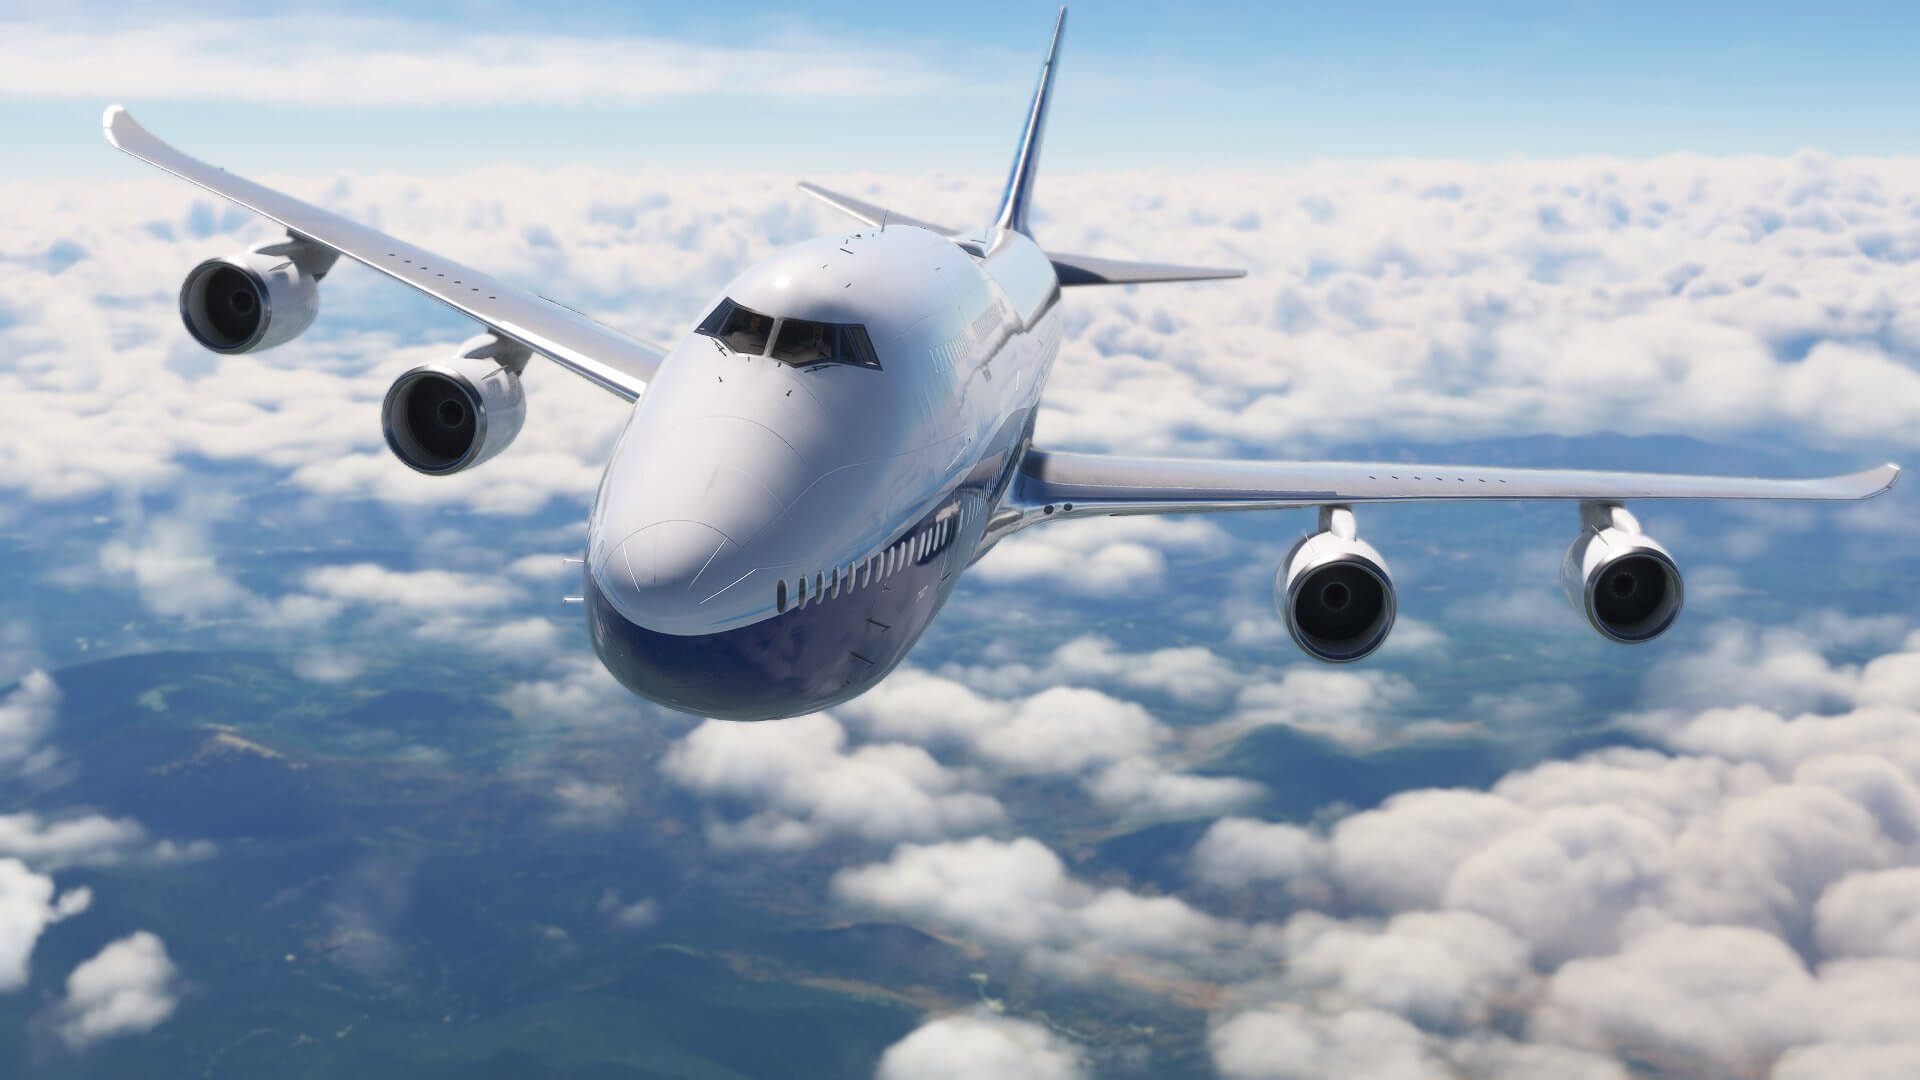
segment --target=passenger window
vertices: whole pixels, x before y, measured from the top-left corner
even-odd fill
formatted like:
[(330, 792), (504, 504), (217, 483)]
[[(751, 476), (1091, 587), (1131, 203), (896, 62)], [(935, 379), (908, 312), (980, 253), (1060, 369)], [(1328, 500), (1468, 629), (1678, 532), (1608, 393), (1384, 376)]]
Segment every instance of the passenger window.
[(798, 366), (833, 360), (835, 356), (836, 327), (832, 325), (788, 318), (784, 320), (771, 354), (774, 359)]

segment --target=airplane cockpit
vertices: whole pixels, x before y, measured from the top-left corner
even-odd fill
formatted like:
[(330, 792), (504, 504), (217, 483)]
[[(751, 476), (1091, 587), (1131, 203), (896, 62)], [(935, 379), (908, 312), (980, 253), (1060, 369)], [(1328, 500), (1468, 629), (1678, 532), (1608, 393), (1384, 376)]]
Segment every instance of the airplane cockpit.
[(748, 308), (725, 298), (696, 328), (694, 332), (717, 340), (734, 353), (749, 356), (764, 355), (791, 366), (802, 367), (833, 363), (878, 369), (880, 365), (866, 328), (859, 324), (828, 323), (794, 318), (777, 318)]

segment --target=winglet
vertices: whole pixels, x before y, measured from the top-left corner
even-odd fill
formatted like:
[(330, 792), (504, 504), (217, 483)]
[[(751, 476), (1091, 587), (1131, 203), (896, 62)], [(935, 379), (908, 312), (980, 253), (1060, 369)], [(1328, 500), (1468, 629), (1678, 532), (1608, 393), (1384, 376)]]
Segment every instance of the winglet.
[(1007, 182), (995, 223), (998, 228), (1031, 235), (1028, 221), (1030, 200), (1049, 103), (1058, 47), (1066, 19), (1067, 10), (1064, 5), (1060, 10), (1020, 142)]
[(1881, 486), (1867, 497), (1880, 495), (1892, 489), (1898, 481), (1902, 467), (1894, 463), (1888, 463), (1880, 468), (1869, 472), (1877, 474), (1883, 479)]
[(103, 114), (102, 123), (105, 139), (117, 149), (124, 149), (121, 144), (121, 135), (127, 131), (129, 124), (136, 131), (139, 127), (125, 108), (118, 104), (108, 105)]

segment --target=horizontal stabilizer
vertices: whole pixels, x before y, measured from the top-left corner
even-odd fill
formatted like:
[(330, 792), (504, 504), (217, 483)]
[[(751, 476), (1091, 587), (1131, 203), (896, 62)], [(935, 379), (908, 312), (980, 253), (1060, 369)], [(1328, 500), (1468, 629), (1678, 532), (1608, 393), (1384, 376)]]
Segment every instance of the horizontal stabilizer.
[(1090, 256), (1053, 253), (1048, 253), (1062, 286), (1093, 285), (1112, 285), (1239, 278), (1245, 276), (1246, 271), (1241, 269), (1180, 266), (1172, 264), (1128, 261)]
[(801, 182), (797, 186), (803, 192), (871, 226), (882, 227), (889, 224), (919, 228), (947, 237), (958, 237), (958, 231), (906, 215), (852, 196), (832, 191), (809, 182)]

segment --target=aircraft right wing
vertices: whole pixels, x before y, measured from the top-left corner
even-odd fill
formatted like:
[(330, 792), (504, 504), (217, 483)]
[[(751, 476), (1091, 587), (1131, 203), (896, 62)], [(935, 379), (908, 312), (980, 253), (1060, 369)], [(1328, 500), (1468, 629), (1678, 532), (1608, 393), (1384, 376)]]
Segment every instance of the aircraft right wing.
[(1551, 500), (1617, 502), (1651, 499), (1859, 500), (1879, 495), (1893, 486), (1900, 467), (1889, 464), (1843, 476), (1808, 479), (1774, 479), (1577, 470), (1382, 463), (1156, 459), (1033, 450), (1024, 458), (1016, 492), (1022, 505), (1045, 507), (1049, 514), (1152, 514), (1417, 501), (1512, 501)]
[(663, 349), (634, 339), (577, 312), (315, 206), (207, 164), (180, 151), (148, 132), (123, 107), (111, 106), (103, 116), (106, 139), (118, 149), (285, 226), (291, 233), (333, 250), (424, 293), (629, 401), (637, 398), (665, 356)]

